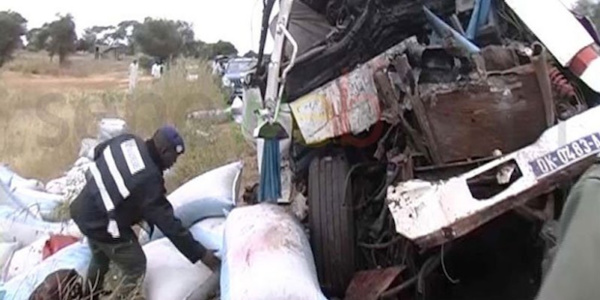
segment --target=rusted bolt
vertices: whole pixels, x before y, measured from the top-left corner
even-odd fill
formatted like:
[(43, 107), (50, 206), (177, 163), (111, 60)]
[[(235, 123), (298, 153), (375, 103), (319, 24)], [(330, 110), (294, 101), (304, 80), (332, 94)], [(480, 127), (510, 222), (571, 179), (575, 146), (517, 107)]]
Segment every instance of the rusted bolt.
[(442, 227), (442, 232), (445, 238), (448, 239), (454, 239), (456, 236), (456, 234), (452, 227), (445, 227), (443, 229)]

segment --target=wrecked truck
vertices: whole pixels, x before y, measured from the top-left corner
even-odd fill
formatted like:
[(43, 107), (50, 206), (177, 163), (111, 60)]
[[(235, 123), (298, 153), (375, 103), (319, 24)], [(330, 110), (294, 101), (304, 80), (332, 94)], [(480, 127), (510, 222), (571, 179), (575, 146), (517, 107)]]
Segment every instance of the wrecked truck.
[[(244, 79), (244, 120), (241, 127), (247, 139), (257, 147), (259, 171), (264, 142), (255, 129), (261, 121), (281, 123), (287, 134), (281, 141), (283, 194), (279, 202), (288, 206), (306, 222), (321, 286), (327, 296), (351, 299), (534, 299), (555, 243), (554, 226), (571, 183), (590, 165), (600, 151), (600, 132), (597, 128), (600, 70), (596, 32), (585, 17), (574, 14), (558, 0), (400, 0), (280, 0), (278, 13), (271, 18), (275, 0), (265, 0), (258, 64)], [(269, 60), (265, 60), (265, 44), (269, 31), (275, 42)]]

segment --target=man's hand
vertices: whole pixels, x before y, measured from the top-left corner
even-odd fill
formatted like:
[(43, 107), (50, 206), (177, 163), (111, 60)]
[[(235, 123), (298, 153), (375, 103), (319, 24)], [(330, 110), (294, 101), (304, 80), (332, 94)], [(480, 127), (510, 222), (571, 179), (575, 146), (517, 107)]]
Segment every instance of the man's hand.
[(212, 251), (208, 250), (207, 250), (205, 255), (201, 258), (201, 262), (214, 272), (220, 268), (221, 261), (216, 257)]

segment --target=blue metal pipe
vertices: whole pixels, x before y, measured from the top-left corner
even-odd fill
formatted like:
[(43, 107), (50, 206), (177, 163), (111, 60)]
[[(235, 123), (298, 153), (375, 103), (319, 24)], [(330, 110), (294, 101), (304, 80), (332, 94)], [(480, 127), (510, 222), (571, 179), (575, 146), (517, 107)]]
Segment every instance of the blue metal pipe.
[(491, 0), (476, 0), (475, 4), (467, 30), (466, 34), (468, 39), (472, 41), (475, 40), (477, 34), (479, 29), (487, 22), (489, 15), (491, 7)]
[(461, 46), (470, 53), (479, 53), (480, 49), (466, 38), (459, 33), (450, 26), (443, 21), (427, 8), (428, 7), (423, 6), (424, 11), (428, 20), (431, 24), (434, 30), (440, 37), (444, 38), (451, 37)]

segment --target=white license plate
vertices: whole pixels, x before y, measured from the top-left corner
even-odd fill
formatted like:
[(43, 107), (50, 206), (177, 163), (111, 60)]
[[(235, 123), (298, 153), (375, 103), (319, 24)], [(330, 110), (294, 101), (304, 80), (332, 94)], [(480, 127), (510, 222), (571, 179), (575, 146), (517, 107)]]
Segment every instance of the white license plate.
[(532, 168), (534, 175), (538, 178), (542, 177), (555, 172), (573, 163), (596, 153), (600, 152), (600, 133), (595, 133), (579, 139), (559, 148), (556, 150), (534, 160), (529, 162), (529, 164)]

